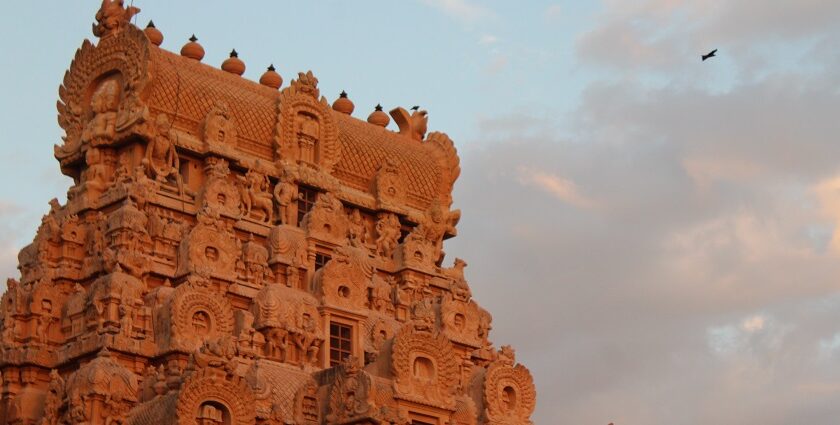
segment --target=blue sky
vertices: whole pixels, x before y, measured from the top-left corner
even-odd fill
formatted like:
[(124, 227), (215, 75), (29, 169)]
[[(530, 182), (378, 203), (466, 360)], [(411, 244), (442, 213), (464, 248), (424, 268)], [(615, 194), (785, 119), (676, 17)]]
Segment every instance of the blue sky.
[[(136, 0), (141, 27), (151, 18), (165, 35), (164, 48), (175, 51), (195, 32), (208, 53), (203, 62), (219, 65), (235, 47), (248, 67), (245, 76), (254, 80), (272, 62), (287, 82), (299, 71), (313, 70), (330, 101), (345, 89), (356, 104), (355, 116), (364, 118), (377, 102), (390, 107), (420, 105), (430, 112), (429, 129), (447, 132), (459, 148), (463, 172), (455, 190), (455, 206), (464, 210), (458, 237), (447, 242), (447, 254), (467, 259), (467, 276), (477, 300), (494, 315), (493, 341), (516, 346), (518, 358), (532, 370), (539, 390), (536, 423), (627, 424), (784, 424), (834, 421), (840, 412), (840, 234), (836, 231), (840, 218), (840, 50), (840, 3), (833, 0), (630, 0), (521, 2), (472, 0), (253, 2)], [(58, 86), (76, 48), (88, 37), (98, 1), (80, 2), (14, 2), (4, 7), (0, 105), (1, 153), (7, 160), (0, 172), (0, 271), (15, 276), (16, 251), (31, 239), (51, 197), (63, 198), (70, 181), (60, 175), (51, 150), (61, 137), (55, 118)], [(719, 47), (718, 58), (700, 63), (700, 54)]]

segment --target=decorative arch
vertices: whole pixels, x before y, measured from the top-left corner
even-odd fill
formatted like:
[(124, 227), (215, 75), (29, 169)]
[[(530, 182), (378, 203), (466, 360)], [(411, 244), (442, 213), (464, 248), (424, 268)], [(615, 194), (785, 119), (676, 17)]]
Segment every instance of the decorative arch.
[[(237, 376), (228, 379), (212, 370), (201, 370), (187, 378), (178, 397), (176, 406), (177, 424), (182, 425), (195, 425), (201, 415), (220, 415), (225, 425), (255, 425), (254, 395), (246, 381), (242, 378)], [(212, 409), (216, 409), (215, 413)]]
[(61, 161), (72, 160), (80, 153), (82, 145), (82, 135), (91, 116), (89, 101), (98, 83), (113, 77), (121, 84), (119, 96), (120, 100), (116, 129), (124, 128), (143, 117), (143, 108), (139, 101), (139, 94), (144, 88), (148, 74), (149, 52), (149, 42), (144, 33), (133, 25), (129, 25), (116, 36), (103, 38), (96, 46), (87, 39), (77, 51), (59, 89), (59, 100), (57, 104), (59, 124), (65, 133), (63, 146), (55, 146), (55, 157)]
[(170, 341), (183, 345), (185, 349), (192, 350), (199, 346), (201, 342), (211, 336), (232, 333), (234, 317), (232, 307), (225, 297), (196, 288), (189, 284), (183, 284), (176, 289), (172, 300), (170, 313), (171, 321), (171, 332)]
[(395, 338), (392, 350), (392, 372), (395, 377), (394, 386), (397, 397), (446, 409), (454, 409), (454, 404), (452, 396), (459, 382), (459, 367), (451, 342), (441, 333), (434, 333), (417, 329), (413, 324), (409, 324), (400, 331)]
[(536, 402), (536, 392), (532, 377), (528, 369), (520, 364), (514, 365), (501, 361), (496, 361), (489, 367), (485, 377), (484, 392), (485, 415), (488, 424), (497, 425), (512, 423), (531, 424), (530, 417), (534, 410)]
[(329, 104), (324, 97), (319, 97), (320, 93), (317, 87), (318, 80), (310, 71), (306, 73), (299, 73), (299, 78), (292, 81), (290, 86), (282, 91), (277, 103), (278, 121), (276, 132), (276, 149), (279, 159), (314, 165), (327, 173), (331, 173), (340, 156), (340, 146), (338, 142), (338, 129)]

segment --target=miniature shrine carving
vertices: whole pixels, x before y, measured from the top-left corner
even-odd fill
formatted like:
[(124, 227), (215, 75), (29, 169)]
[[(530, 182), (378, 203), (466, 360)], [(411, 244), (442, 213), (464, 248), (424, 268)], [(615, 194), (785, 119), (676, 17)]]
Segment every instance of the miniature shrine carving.
[(461, 211), (452, 208), (452, 188), (461, 171), (455, 144), (444, 133), (428, 132), (428, 114), (418, 108), (391, 110), (398, 132), (355, 118), (346, 98), (334, 108), (320, 92), (315, 74), (303, 71), (280, 91), (279, 74), (261, 84), (197, 62), (196, 41), (181, 55), (159, 48), (160, 33), (144, 32), (130, 22), (139, 9), (119, 0), (104, 0), (95, 15), (94, 42), (84, 40), (61, 83), (57, 107), (64, 140), (53, 149), (62, 172), (74, 179), (64, 203), (52, 199), (32, 242), (18, 252), (19, 278), (9, 278), (0, 303), (0, 425), (175, 425), (324, 425), (341, 424), (530, 425), (536, 398), (533, 378), (507, 345), (497, 349), (489, 339), (492, 319), (473, 296), (462, 259), (447, 262), (443, 241), (456, 235)]

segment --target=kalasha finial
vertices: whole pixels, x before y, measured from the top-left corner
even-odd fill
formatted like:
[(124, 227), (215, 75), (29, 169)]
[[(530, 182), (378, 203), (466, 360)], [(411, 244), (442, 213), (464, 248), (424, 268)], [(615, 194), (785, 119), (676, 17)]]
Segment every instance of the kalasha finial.
[(225, 60), (222, 64), (221, 68), (226, 71), (241, 76), (244, 72), (246, 68), (244, 62), (238, 58), (238, 53), (234, 48), (230, 54), (229, 58)]
[(372, 124), (377, 126), (386, 127), (390, 122), (390, 118), (387, 114), (383, 112), (383, 107), (379, 104), (377, 104), (374, 111), (368, 116), (367, 121)]
[(332, 108), (337, 111), (349, 115), (351, 115), (355, 108), (354, 104), (348, 97), (347, 92), (343, 91), (339, 94), (339, 98), (334, 101)]
[(103, 0), (100, 8), (95, 17), (97, 23), (93, 25), (92, 31), (94, 35), (101, 38), (120, 31), (128, 25), (133, 16), (140, 12), (139, 8), (132, 6), (126, 8), (123, 6), (124, 0)]
[(163, 34), (155, 27), (154, 23), (151, 19), (144, 30), (145, 34), (150, 41), (152, 43), (157, 46), (161, 45), (163, 41)]
[(279, 73), (276, 72), (275, 68), (272, 63), (267, 69), (265, 73), (261, 76), (259, 81), (262, 85), (276, 89), (279, 89), (282, 85), (283, 80)]
[(190, 38), (188, 43), (183, 46), (180, 51), (181, 55), (198, 61), (202, 60), (205, 54), (203, 47), (196, 41), (198, 41), (197, 37), (193, 34)]

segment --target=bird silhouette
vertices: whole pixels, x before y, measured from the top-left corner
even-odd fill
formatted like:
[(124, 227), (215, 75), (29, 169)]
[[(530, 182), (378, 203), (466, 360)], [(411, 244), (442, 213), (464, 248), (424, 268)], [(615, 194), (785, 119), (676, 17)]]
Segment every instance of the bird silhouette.
[(410, 108), (410, 109), (414, 111), (415, 111), (419, 110), (419, 106), (416, 106), (416, 105)]
[(701, 56), (702, 60), (703, 61), (716, 56), (716, 51), (717, 53), (718, 49), (715, 49), (710, 52), (706, 54)]

